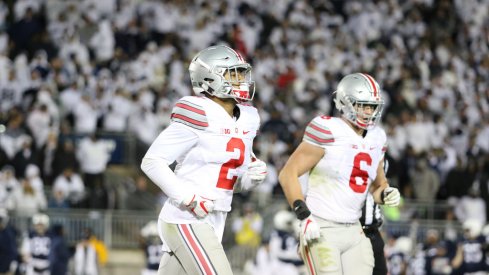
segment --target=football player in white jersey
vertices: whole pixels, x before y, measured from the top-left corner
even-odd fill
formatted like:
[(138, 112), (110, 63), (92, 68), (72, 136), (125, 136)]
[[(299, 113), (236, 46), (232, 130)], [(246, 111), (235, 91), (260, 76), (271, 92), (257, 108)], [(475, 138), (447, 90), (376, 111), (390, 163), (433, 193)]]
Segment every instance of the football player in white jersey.
[[(163, 248), (165, 252), (160, 263), (158, 274), (233, 274), (221, 243), (227, 214), (231, 210), (232, 195), (237, 189), (247, 190), (263, 182), (267, 172), (266, 164), (255, 157), (252, 151), (253, 141), (259, 128), (260, 120), (257, 109), (245, 103), (252, 100), (254, 95), (254, 83), (251, 78), (251, 65), (245, 61), (239, 53), (224, 45), (208, 47), (198, 53), (192, 60), (189, 67), (190, 76), (195, 96), (182, 97), (175, 105), (171, 115), (171, 123), (156, 139), (148, 150), (142, 161), (141, 168), (165, 193), (169, 198), (165, 203), (159, 215), (159, 231), (164, 243)], [(177, 161), (174, 172), (168, 166)]]
[(50, 275), (50, 264), (49, 257), (51, 249), (51, 243), (52, 239), (49, 230), (49, 216), (45, 214), (40, 213), (33, 215), (32, 220), (33, 230), (28, 233), (28, 234), (21, 244), (20, 253), (25, 264), (25, 275)]
[[(287, 199), (301, 222), (300, 243), (302, 256), (310, 274), (349, 274), (353, 275), (372, 274), (374, 259), (370, 241), (364, 234), (359, 221), (361, 210), (366, 200), (367, 192), (371, 192), (376, 203), (391, 206), (398, 205), (400, 197), (399, 191), (389, 186), (383, 170), (383, 160), (386, 147), (386, 133), (376, 125), (381, 116), (383, 105), (380, 87), (372, 76), (361, 73), (348, 74), (340, 80), (335, 93), (335, 106), (341, 113), (341, 117), (318, 116), (313, 119), (306, 128), (302, 142), (291, 156), (279, 174), (279, 180)], [(301, 175), (309, 173), (308, 187), (305, 201), (298, 179)]]

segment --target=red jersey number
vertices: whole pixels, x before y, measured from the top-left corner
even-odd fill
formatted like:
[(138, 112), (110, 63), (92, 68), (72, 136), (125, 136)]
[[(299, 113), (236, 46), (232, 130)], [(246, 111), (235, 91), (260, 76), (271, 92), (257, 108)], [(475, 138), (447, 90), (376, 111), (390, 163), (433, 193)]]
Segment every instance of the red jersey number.
[(244, 142), (238, 138), (231, 138), (227, 144), (226, 151), (233, 152), (237, 149), (239, 150), (239, 155), (238, 159), (231, 159), (227, 162), (222, 165), (219, 174), (219, 178), (216, 186), (223, 189), (232, 190), (237, 179), (237, 176), (233, 176), (230, 180), (228, 177), (228, 173), (230, 169), (235, 169), (243, 164), (244, 160), (244, 156), (245, 146)]
[[(362, 152), (361, 152), (354, 156), (354, 163), (352, 171), (350, 177), (349, 184), (352, 190), (357, 193), (364, 193), (366, 189), (368, 181), (368, 173), (366, 170), (362, 170), (360, 167), (361, 162), (365, 162), (368, 166), (370, 166), (372, 162), (372, 160), (369, 154)], [(357, 178), (361, 178), (362, 182), (362, 184), (357, 184)]]

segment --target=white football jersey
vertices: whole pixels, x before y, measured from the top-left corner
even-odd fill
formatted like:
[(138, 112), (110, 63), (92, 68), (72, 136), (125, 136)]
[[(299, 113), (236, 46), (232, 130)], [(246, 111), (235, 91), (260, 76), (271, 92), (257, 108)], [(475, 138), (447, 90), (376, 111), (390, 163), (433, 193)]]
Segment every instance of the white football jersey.
[[(171, 162), (177, 160), (175, 172), (178, 182), (191, 192), (210, 199), (215, 200), (215, 211), (227, 212), (231, 211), (231, 205), (234, 185), (239, 177), (247, 170), (247, 166), (251, 162), (253, 141), (259, 129), (260, 120), (256, 108), (248, 105), (238, 104), (235, 110), (239, 110), (239, 116), (232, 117), (218, 104), (210, 99), (205, 97), (188, 96), (180, 99), (174, 106), (171, 117), (172, 121), (169, 127), (164, 130), (157, 139), (159, 153)], [(164, 221), (172, 223), (186, 223), (198, 221), (191, 212), (181, 209), (177, 202), (170, 199), (165, 203), (160, 216)], [(221, 223), (225, 218), (213, 217), (212, 213), (206, 219), (210, 224)], [(155, 154), (150, 147), (148, 154)]]
[(381, 128), (376, 127), (368, 131), (365, 137), (359, 136), (342, 118), (323, 116), (318, 116), (311, 121), (305, 131), (303, 141), (324, 148), (325, 154), (319, 162), (309, 173), (308, 187), (306, 198), (307, 205), (313, 214), (327, 220), (344, 223), (356, 223), (361, 215), (361, 210), (365, 202), (366, 196), (371, 183), (376, 179), (379, 162), (383, 159), (386, 148), (386, 134)]

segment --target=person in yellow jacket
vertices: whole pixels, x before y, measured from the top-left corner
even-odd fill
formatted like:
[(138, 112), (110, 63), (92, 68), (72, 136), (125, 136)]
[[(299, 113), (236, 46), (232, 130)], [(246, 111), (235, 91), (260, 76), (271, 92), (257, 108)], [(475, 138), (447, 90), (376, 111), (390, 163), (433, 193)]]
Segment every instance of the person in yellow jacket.
[(104, 243), (96, 237), (93, 233), (92, 229), (88, 228), (86, 228), (84, 233), (88, 236), (89, 242), (91, 246), (95, 249), (97, 256), (98, 261), (100, 266), (103, 267), (107, 263), (108, 259), (108, 250)]
[(235, 240), (237, 245), (258, 248), (261, 243), (261, 234), (263, 226), (263, 220), (260, 214), (254, 210), (254, 208), (251, 204), (247, 203), (243, 205), (243, 215), (234, 220), (233, 225), (233, 230), (235, 234)]

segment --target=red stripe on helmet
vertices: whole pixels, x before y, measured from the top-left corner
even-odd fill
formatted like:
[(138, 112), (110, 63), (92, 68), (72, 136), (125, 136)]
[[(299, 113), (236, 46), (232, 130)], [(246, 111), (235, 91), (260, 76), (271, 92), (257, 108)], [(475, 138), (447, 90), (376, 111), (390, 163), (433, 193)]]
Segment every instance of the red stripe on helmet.
[(374, 96), (375, 97), (379, 96), (378, 95), (378, 93), (377, 86), (375, 84), (375, 80), (370, 75), (363, 73), (361, 73), (363, 76), (367, 78), (367, 79), (370, 83), (373, 88)]
[(239, 61), (244, 62), (245, 62), (245, 61), (241, 54), (237, 51), (233, 49), (232, 49), (236, 55)]

